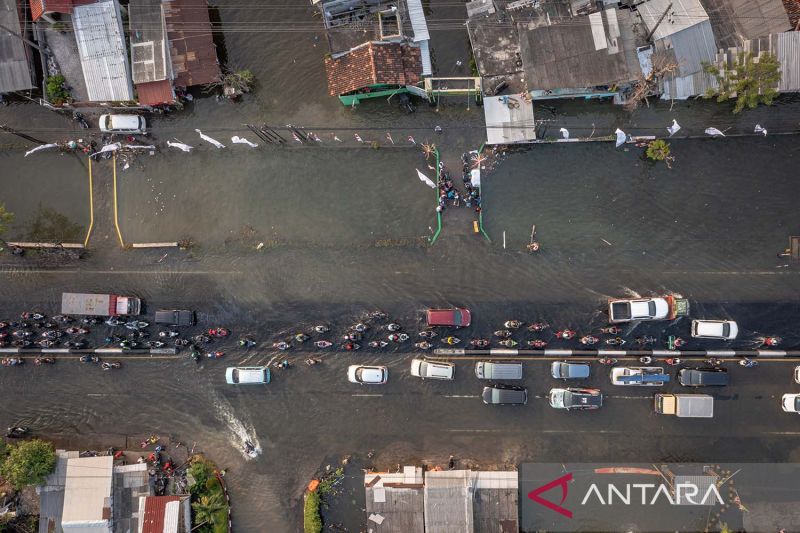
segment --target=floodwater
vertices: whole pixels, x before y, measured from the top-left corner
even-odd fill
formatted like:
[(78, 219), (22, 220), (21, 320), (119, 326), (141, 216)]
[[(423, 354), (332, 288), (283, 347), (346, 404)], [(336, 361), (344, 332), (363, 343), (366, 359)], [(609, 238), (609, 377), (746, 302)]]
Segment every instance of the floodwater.
[[(436, 142), (458, 181), (461, 153), (478, 147), (484, 138), (482, 109), (456, 100), (405, 115), (393, 102), (374, 101), (351, 110), (327, 95), (322, 58), (326, 49), (319, 21), (304, 2), (242, 0), (219, 8), (229, 66), (254, 70), (259, 87), (238, 105), (199, 97), (184, 112), (152, 120), (153, 139), (161, 145), (155, 156), (141, 156), (118, 174), (120, 223), (126, 242), (192, 239), (197, 246), (187, 253), (135, 251), (89, 258), (66, 269), (37, 272), (26, 259), (3, 257), (3, 266), (12, 273), (0, 281), (0, 308), (6, 317), (34, 307), (55, 314), (63, 290), (132, 293), (144, 298), (149, 308), (197, 308), (201, 326), (224, 325), (266, 343), (245, 353), (224, 342), (225, 362), (130, 361), (121, 372), (101, 373), (66, 360), (49, 369), (26, 368), (0, 371), (0, 390), (19, 401), (0, 405), (0, 426), (21, 423), (41, 434), (169, 433), (182, 442), (193, 442), (228, 469), (237, 531), (298, 531), (300, 494), (307, 481), (322, 466), (347, 454), (376, 450), (376, 464), (393, 467), (397, 461), (445, 461), (450, 452), (484, 465), (539, 460), (798, 460), (795, 436), (774, 436), (787, 425), (764, 406), (791, 385), (788, 366), (770, 369), (760, 384), (756, 374), (741, 376), (722, 408), (716, 424), (693, 425), (690, 434), (674, 420), (654, 420), (643, 401), (618, 399), (594, 417), (562, 417), (538, 400), (525, 411), (495, 410), (489, 418), (479, 400), (451, 398), (480, 390), (469, 363), (460, 363), (455, 383), (423, 383), (408, 376), (408, 349), (394, 348), (384, 354), (330, 355), (320, 368), (295, 367), (266, 388), (238, 389), (223, 384), (222, 369), (229, 364), (268, 362), (274, 355), (268, 344), (321, 321), (332, 325), (335, 339), (368, 310), (382, 308), (412, 333), (427, 306), (463, 305), (473, 309), (476, 324), (461, 337), (488, 336), (505, 319), (543, 320), (587, 332), (604, 324), (602, 309), (607, 297), (675, 292), (691, 299), (694, 317), (737, 319), (743, 334), (734, 346), (751, 347), (760, 334), (781, 334), (787, 347), (797, 346), (799, 272), (776, 255), (800, 229), (796, 214), (798, 145), (794, 136), (740, 139), (673, 140), (674, 168), (642, 161), (641, 149), (602, 143), (537, 146), (501, 156), (484, 175), (484, 223), (492, 242), (470, 232), (475, 213), (453, 206), (445, 211), (443, 232), (434, 247), (423, 246), (434, 224), (434, 193), (417, 179), (415, 168), (432, 175), (419, 149), (407, 148), (406, 136)], [(797, 130), (800, 105), (788, 98), (778, 108), (761, 109), (733, 118), (727, 109), (704, 102), (663, 104), (628, 115), (604, 102), (572, 102), (536, 107), (545, 136), (554, 137), (561, 124), (588, 136), (595, 122), (651, 133), (678, 116), (686, 133), (699, 134), (708, 124), (740, 134), (760, 123), (776, 133)], [(18, 215), (10, 236), (27, 237), (40, 205), (66, 217), (56, 226), (88, 225), (86, 164), (66, 155), (38, 154), (25, 159), (22, 140), (3, 135), (0, 169), (5, 206)], [(219, 152), (198, 140), (194, 127), (226, 142), (232, 134), (254, 139), (243, 123), (296, 124), (318, 129), (325, 146), (251, 149), (238, 145)], [(443, 75), (459, 75), (456, 60), (468, 64), (465, 33), (452, 25), (464, 16), (462, 3), (445, 2), (431, 9), (429, 20), (450, 21), (433, 31), (435, 63)], [(50, 141), (86, 134), (64, 118), (36, 107), (19, 105), (0, 109), (0, 121)], [(392, 378), (382, 398), (361, 397), (345, 380), (346, 366), (355, 362), (388, 364)], [(640, 334), (688, 336), (684, 320), (626, 330), (627, 338)], [(548, 390), (545, 363), (531, 363), (529, 387), (539, 396)], [(254, 440), (263, 451), (258, 459), (248, 462), (240, 449), (243, 439)], [(173, 138), (198, 146), (192, 154), (168, 151), (162, 143)], [(534, 257), (524, 251), (534, 224), (543, 249)], [(354, 132), (381, 142), (380, 150), (360, 146), (352, 140)], [(573, 439), (580, 431), (591, 433), (592, 447)], [(109, 161), (96, 164), (106, 180)], [(336, 149), (331, 132), (345, 141)], [(383, 137), (390, 129), (397, 147)], [(637, 420), (636, 433), (624, 424)], [(384, 334), (376, 325), (371, 338)]]

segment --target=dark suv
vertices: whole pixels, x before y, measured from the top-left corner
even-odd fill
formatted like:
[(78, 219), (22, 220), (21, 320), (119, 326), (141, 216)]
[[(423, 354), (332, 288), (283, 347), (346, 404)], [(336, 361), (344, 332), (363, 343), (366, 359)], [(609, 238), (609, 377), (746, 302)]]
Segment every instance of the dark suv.
[(155, 323), (164, 325), (175, 326), (192, 326), (196, 324), (195, 312), (190, 310), (160, 310), (155, 312)]
[(692, 387), (715, 386), (727, 386), (729, 383), (729, 377), (727, 371), (721, 368), (684, 368), (679, 371), (678, 376), (679, 383), (683, 386)]
[(485, 404), (494, 405), (525, 405), (527, 402), (527, 389), (523, 387), (500, 384), (496, 384), (484, 387), (482, 397)]

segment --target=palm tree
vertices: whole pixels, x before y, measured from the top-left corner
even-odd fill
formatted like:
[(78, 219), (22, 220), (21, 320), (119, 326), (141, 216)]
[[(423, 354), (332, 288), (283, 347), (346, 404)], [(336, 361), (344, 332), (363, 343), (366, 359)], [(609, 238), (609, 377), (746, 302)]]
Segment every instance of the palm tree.
[(201, 496), (197, 502), (191, 503), (195, 514), (195, 525), (193, 529), (205, 524), (217, 525), (217, 518), (218, 512), (224, 510), (226, 506), (221, 493), (217, 492), (207, 496)]

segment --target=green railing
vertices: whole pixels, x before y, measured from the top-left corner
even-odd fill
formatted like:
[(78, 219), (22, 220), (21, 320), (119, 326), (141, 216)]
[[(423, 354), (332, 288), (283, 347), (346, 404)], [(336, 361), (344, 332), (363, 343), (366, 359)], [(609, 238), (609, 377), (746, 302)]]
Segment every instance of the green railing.
[[(437, 209), (439, 204), (439, 196), (440, 192), (439, 188), (440, 182), (440, 174), (439, 169), (440, 155), (437, 147), (435, 150), (436, 161), (435, 166), (436, 177), (437, 177), (436, 181), (435, 196)], [(437, 216), (437, 229), (434, 234), (430, 239), (430, 244), (433, 245), (436, 241), (441, 233), (442, 227), (442, 212), (438, 209), (436, 210)]]
[[(481, 210), (479, 214), (479, 227), (480, 231), (485, 238), (491, 243), (491, 239), (487, 233), (484, 228), (483, 221), (484, 192), (482, 184), (483, 176), (481, 176), (480, 198), (481, 202)], [(482, 144), (477, 153), (479, 157), (485, 145), (486, 144)]]

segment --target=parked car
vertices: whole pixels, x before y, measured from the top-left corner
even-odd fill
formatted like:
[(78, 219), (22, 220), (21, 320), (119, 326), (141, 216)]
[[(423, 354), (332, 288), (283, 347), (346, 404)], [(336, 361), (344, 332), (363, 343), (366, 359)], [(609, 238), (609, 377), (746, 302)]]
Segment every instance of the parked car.
[(670, 380), (670, 376), (665, 373), (663, 367), (614, 367), (611, 371), (611, 383), (614, 385), (628, 386), (626, 385), (647, 386), (661, 386)]
[(708, 367), (710, 368), (683, 368), (678, 373), (678, 380), (680, 385), (690, 387), (715, 386), (727, 386), (729, 383), (729, 377), (726, 369)]
[(228, 367), (226, 370), (226, 382), (229, 384), (265, 384), (270, 382), (270, 371), (268, 367), (264, 366), (255, 366), (251, 367)]
[(782, 401), (781, 403), (783, 411), (787, 412), (796, 413), (800, 413), (800, 394), (796, 393), (792, 394), (784, 394), (782, 397)]
[(642, 299), (621, 299), (609, 301), (609, 318), (611, 323), (616, 323), (643, 320), (659, 320), (668, 319), (670, 312), (670, 306), (665, 298), (646, 298)]
[(551, 374), (553, 378), (560, 379), (587, 379), (590, 375), (590, 366), (588, 363), (580, 362), (554, 361), (551, 365)]
[(482, 395), (484, 404), (493, 405), (525, 405), (527, 402), (527, 389), (523, 387), (500, 384), (495, 384), (484, 387)]
[(426, 322), (427, 326), (432, 327), (442, 326), (443, 327), (468, 327), (471, 323), (471, 314), (468, 309), (460, 308), (452, 308), (450, 309), (429, 309), (426, 313)]
[(576, 410), (590, 410), (599, 409), (602, 405), (602, 395), (600, 389), (584, 388), (552, 388), (549, 394), (549, 402), (551, 407), (559, 409)]
[(712, 320), (693, 320), (691, 326), (691, 336), (695, 338), (702, 338), (728, 340), (732, 340), (736, 338), (738, 334), (738, 327), (736, 321)]
[(195, 312), (190, 310), (160, 310), (155, 312), (155, 323), (172, 326), (192, 326), (196, 324)]
[(146, 122), (144, 117), (138, 115), (128, 114), (105, 114), (100, 116), (99, 123), (101, 132), (119, 134), (142, 134), (146, 133)]
[(348, 379), (351, 383), (364, 384), (385, 384), (388, 380), (388, 367), (383, 366), (351, 365), (348, 369)]
[(514, 362), (500, 362), (480, 361), (476, 363), (475, 370), (476, 377), (479, 379), (498, 380), (520, 380), (523, 376), (523, 367), (522, 363)]
[(412, 376), (419, 377), (423, 379), (430, 379), (453, 380), (454, 376), (455, 367), (454, 363), (428, 361), (421, 359), (412, 359), (410, 371)]
[(797, 366), (794, 371), (794, 381), (799, 384), (800, 384), (800, 366)]

